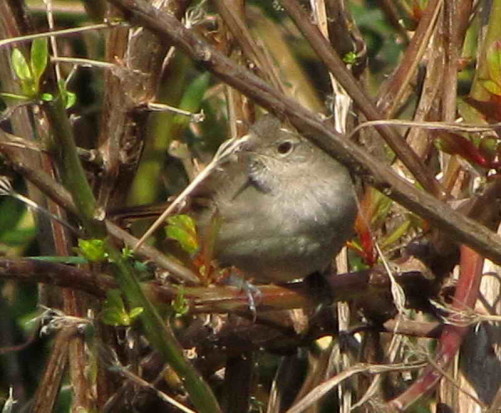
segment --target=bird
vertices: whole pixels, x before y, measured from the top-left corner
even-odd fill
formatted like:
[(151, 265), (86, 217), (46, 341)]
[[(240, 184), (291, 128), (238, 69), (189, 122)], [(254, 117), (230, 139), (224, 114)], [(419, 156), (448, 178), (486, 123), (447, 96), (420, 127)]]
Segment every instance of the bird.
[(345, 167), (322, 150), (293, 130), (283, 127), (281, 121), (272, 115), (263, 115), (250, 129), (240, 150), (220, 165), (194, 192), (193, 213), (201, 239), (211, 239), (214, 256), (221, 267), (236, 267), (246, 280), (263, 283), (283, 283), (303, 279), (312, 273), (323, 272), (328, 269), (333, 258), (352, 235), (357, 211), (356, 195), (352, 178)]

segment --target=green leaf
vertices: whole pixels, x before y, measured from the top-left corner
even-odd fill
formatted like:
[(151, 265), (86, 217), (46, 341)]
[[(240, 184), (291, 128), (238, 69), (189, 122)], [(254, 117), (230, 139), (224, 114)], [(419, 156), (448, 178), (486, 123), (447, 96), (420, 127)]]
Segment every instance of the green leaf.
[(114, 289), (107, 292), (107, 298), (103, 304), (102, 315), (102, 321), (106, 324), (114, 326), (129, 326), (131, 322), (128, 312), (126, 310), (125, 306), (120, 290)]
[[(179, 105), (179, 108), (191, 112), (198, 111), (209, 85), (211, 76), (207, 71), (196, 78), (188, 85)], [(175, 115), (173, 122), (177, 127), (181, 128), (189, 124), (190, 120), (189, 116), (179, 115)]]
[(77, 99), (76, 94), (72, 92), (67, 89), (67, 85), (62, 79), (59, 83), (59, 89), (60, 95), (64, 103), (65, 109), (68, 109), (75, 105)]
[[(489, 46), (486, 57), (487, 67), (489, 75), (489, 80), (493, 81), (496, 84), (501, 88), (501, 41), (495, 41)], [(494, 93), (498, 95), (500, 93)]]
[(184, 292), (184, 288), (180, 287), (177, 295), (171, 304), (174, 311), (176, 317), (180, 317), (188, 313), (189, 309), (189, 302), (185, 299)]
[(42, 101), (47, 102), (52, 102), (54, 100), (54, 96), (50, 93), (43, 93), (41, 96)]
[(379, 191), (375, 190), (373, 193), (373, 199), (372, 206), (374, 209), (372, 215), (371, 223), (374, 225), (380, 223), (385, 220), (389, 212), (392, 205), (393, 205), (393, 201), (388, 197)]
[(103, 304), (102, 315), (102, 321), (108, 325), (117, 326), (130, 326), (133, 321), (144, 311), (144, 307), (135, 307), (129, 313), (127, 310), (120, 290), (114, 289), (107, 291), (107, 298)]
[(47, 38), (40, 38), (34, 40), (31, 47), (31, 56), (30, 65), (34, 80), (34, 83), (39, 91), (39, 83), (40, 79), (47, 67), (48, 59), (48, 43)]
[(131, 259), (134, 258), (134, 250), (131, 248), (127, 246), (125, 246), (122, 250), (122, 256), (127, 259)]
[(80, 254), (90, 262), (103, 262), (107, 260), (108, 256), (106, 252), (104, 240), (100, 239), (89, 239), (91, 240), (78, 239), (78, 245)]
[(411, 222), (410, 220), (406, 220), (400, 225), (381, 242), (380, 245), (381, 248), (384, 249), (393, 245), (408, 232), (411, 227)]
[(77, 97), (75, 93), (70, 91), (66, 90), (65, 101), (65, 109), (68, 109), (74, 106), (77, 100)]
[(29, 65), (27, 61), (22, 53), (19, 49), (15, 48), (11, 55), (11, 59), (12, 67), (21, 84), (22, 93), (31, 98), (35, 97), (37, 90), (34, 83), (34, 79)]
[(343, 62), (347, 64), (355, 64), (357, 61), (358, 56), (357, 55), (355, 52), (347, 52), (343, 57)]
[(481, 83), (481, 85), (490, 93), (494, 95), (501, 96), (501, 84), (499, 84), (491, 80), (483, 80), (479, 82)]
[(27, 61), (22, 53), (17, 47), (13, 49), (11, 57), (12, 67), (16, 75), (21, 82), (32, 81), (33, 77), (32, 73)]
[(132, 323), (140, 314), (142, 314), (144, 310), (144, 308), (143, 307), (134, 307), (129, 313), (129, 317)]
[(195, 253), (199, 247), (195, 223), (192, 218), (187, 215), (182, 214), (178, 215), (172, 216), (167, 219), (168, 224), (166, 231), (168, 237), (178, 242), (183, 250), (191, 254)]
[(115, 311), (103, 311), (102, 316), (102, 322), (108, 325), (115, 326), (113, 327), (122, 326), (129, 326), (130, 324), (130, 320), (127, 313), (123, 313)]

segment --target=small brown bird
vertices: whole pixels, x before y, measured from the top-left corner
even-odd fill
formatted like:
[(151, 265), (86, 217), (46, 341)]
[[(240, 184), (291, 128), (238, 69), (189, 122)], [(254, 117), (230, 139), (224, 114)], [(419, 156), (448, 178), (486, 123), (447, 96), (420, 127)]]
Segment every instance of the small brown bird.
[(214, 255), (222, 266), (234, 266), (240, 269), (245, 276), (260, 282), (285, 282), (303, 278), (314, 272), (325, 270), (352, 233), (357, 208), (352, 180), (346, 169), (320, 149), (294, 132), (282, 128), (280, 121), (267, 114), (253, 125), (242, 149), (232, 156), (203, 183), (196, 194), (206, 199), (201, 208), (196, 208), (195, 215), (202, 238), (213, 228), (214, 218), (217, 223), (214, 244)]

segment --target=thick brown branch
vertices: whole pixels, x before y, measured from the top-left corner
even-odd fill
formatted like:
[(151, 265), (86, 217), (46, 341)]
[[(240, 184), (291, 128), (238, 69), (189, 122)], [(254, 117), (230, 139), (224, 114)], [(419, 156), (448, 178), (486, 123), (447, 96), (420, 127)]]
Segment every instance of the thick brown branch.
[(463, 216), (428, 194), (418, 190), (411, 184), (401, 178), (387, 166), (372, 157), (337, 133), (318, 116), (300, 106), (297, 102), (282, 95), (264, 82), (220, 53), (170, 15), (160, 12), (145, 2), (137, 0), (109, 0), (126, 11), (129, 18), (154, 31), (160, 36), (166, 38), (224, 81), (234, 87), (265, 108), (282, 117), (287, 116), (297, 129), (331, 155), (335, 157), (358, 175), (393, 199), (430, 222), (434, 226), (449, 234), (459, 242), (467, 244), (495, 262), (501, 263), (501, 238), (481, 225)]
[[(106, 291), (116, 287), (116, 283), (111, 276), (103, 274), (96, 276), (87, 271), (68, 265), (33, 259), (0, 259), (0, 279), (11, 279), (16, 281), (48, 284), (70, 288), (88, 293), (98, 298), (106, 298)], [(202, 287), (180, 287), (154, 282), (143, 283), (143, 287), (157, 303), (169, 303), (181, 292), (190, 305), (190, 310), (197, 313), (220, 313), (233, 312), (252, 315), (249, 309), (248, 294), (239, 287), (215, 286), (210, 288)], [(345, 274), (335, 274), (328, 277), (327, 281), (331, 291), (327, 296), (337, 301), (357, 300), (362, 303), (375, 299), (380, 307), (375, 311), (371, 305), (361, 306), (371, 312), (374, 319), (387, 318), (394, 312), (393, 301), (389, 293), (390, 283), (388, 278), (380, 268)], [(312, 308), (317, 306), (320, 298), (317, 291), (306, 283), (294, 283), (283, 285), (259, 285), (260, 295), (257, 304), (258, 311), (262, 312), (300, 308)], [(422, 308), (421, 304), (433, 295), (432, 283), (419, 273), (411, 271), (396, 275), (397, 280), (404, 290), (409, 302), (413, 308)]]

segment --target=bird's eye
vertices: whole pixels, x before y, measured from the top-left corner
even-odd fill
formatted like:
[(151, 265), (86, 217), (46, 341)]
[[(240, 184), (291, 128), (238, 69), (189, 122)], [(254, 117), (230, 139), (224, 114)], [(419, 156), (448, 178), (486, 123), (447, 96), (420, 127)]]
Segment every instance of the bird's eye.
[(286, 155), (292, 151), (293, 149), (293, 143), (289, 141), (283, 141), (285, 142), (281, 142), (277, 147), (277, 152), (282, 155)]

